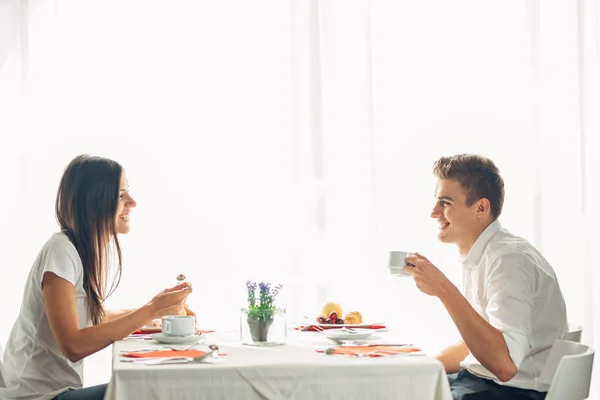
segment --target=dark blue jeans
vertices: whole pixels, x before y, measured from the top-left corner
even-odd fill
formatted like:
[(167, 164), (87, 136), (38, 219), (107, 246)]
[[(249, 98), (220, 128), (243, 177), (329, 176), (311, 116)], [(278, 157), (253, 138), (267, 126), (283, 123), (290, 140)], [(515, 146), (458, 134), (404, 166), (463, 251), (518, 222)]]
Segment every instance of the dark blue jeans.
[(93, 386), (76, 390), (70, 390), (61, 394), (54, 398), (54, 400), (103, 400), (104, 398), (107, 387), (107, 384), (103, 384), (101, 385)]
[(448, 375), (453, 400), (543, 400), (547, 394), (533, 390), (522, 389), (500, 385), (491, 380), (478, 377), (463, 369), (459, 373)]

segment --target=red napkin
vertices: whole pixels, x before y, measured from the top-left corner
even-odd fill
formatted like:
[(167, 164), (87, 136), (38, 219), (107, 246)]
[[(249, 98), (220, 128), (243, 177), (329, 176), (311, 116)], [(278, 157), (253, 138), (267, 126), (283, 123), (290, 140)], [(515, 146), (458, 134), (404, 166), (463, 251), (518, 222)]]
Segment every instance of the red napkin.
[[(332, 325), (321, 325), (317, 326), (315, 325), (311, 325), (310, 328), (306, 329), (308, 331), (318, 331), (328, 329), (336, 329), (342, 328), (338, 325), (330, 324)], [(361, 329), (381, 329), (388, 328), (384, 325), (369, 325), (367, 326), (354, 327), (352, 328)], [(302, 330), (308, 326), (309, 325), (302, 325), (295, 328), (297, 330)]]
[[(372, 357), (376, 357), (388, 355), (392, 355), (402, 353), (408, 353), (421, 351), (421, 349), (414, 347), (403, 347), (381, 346), (343, 346), (341, 347), (337, 347), (333, 350), (333, 354), (338, 354), (355, 355), (363, 354), (368, 355)], [(324, 352), (324, 350), (317, 350), (317, 352)]]
[[(139, 358), (158, 358), (163, 357), (167, 358), (176, 357), (189, 357), (194, 358), (206, 354), (206, 351), (194, 350), (179, 351), (169, 350), (159, 350), (155, 351), (143, 352), (127, 353), (122, 355), (126, 357)], [(219, 356), (225, 356), (226, 354), (219, 353)]]
[[(151, 329), (137, 330), (131, 333), (130, 335), (144, 335), (158, 333), (162, 332), (162, 328), (157, 328), (155, 329)], [(215, 331), (213, 330), (205, 330), (197, 329), (197, 331), (195, 332), (202, 333), (211, 333)]]

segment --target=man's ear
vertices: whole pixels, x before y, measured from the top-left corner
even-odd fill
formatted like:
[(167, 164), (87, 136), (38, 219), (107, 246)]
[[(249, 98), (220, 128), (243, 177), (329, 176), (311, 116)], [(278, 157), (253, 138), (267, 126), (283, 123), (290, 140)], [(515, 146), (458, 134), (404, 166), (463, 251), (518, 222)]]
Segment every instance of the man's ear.
[(481, 218), (489, 214), (491, 210), (491, 206), (489, 201), (487, 198), (483, 198), (479, 200), (478, 200), (476, 204), (476, 210), (478, 219), (479, 218)]

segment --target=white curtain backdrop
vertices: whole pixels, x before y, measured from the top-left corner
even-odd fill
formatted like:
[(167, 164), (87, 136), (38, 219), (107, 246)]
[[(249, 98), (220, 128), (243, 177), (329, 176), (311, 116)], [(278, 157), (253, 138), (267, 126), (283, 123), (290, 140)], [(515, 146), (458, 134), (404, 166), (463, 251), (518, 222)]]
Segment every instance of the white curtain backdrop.
[[(455, 250), (435, 243), (435, 228), (428, 215), (434, 200), (430, 164), (439, 156), (462, 152), (478, 152), (495, 160), (505, 179), (507, 196), (501, 221), (505, 227), (531, 241), (545, 254), (557, 271), (567, 302), (570, 321), (584, 326), (583, 342), (592, 345), (599, 342), (600, 307), (593, 287), (600, 283), (597, 271), (599, 261), (593, 246), (600, 242), (598, 219), (590, 204), (599, 194), (598, 119), (599, 97), (598, 1), (543, 3), (535, 1), (492, 4), (470, 1), (395, 2), (367, 0), (350, 2), (322, 2), (320, 7), (324, 80), (325, 150), (328, 229), (340, 247), (352, 248), (354, 257), (347, 254), (352, 271), (383, 265), (372, 256), (393, 248), (415, 249), (427, 255), (455, 281), (460, 282)], [(331, 288), (346, 299), (358, 299), (371, 278), (371, 311), (379, 310), (414, 337), (433, 336), (440, 346), (453, 327), (436, 299), (418, 298), (413, 285), (384, 278), (381, 269), (379, 282), (373, 272), (359, 280), (346, 275), (347, 283)], [(365, 236), (376, 239), (368, 264), (358, 254), (368, 246), (357, 245)]]
[[(459, 279), (455, 250), (435, 243), (435, 228), (428, 215), (434, 200), (430, 164), (439, 156), (462, 152), (480, 152), (496, 161), (505, 179), (507, 196), (501, 221), (505, 227), (536, 244), (556, 268), (567, 302), (570, 321), (584, 326), (583, 342), (592, 345), (599, 342), (600, 307), (593, 289), (600, 281), (596, 272), (599, 262), (593, 246), (600, 242), (598, 218), (590, 206), (599, 193), (598, 123), (599, 95), (598, 6), (596, 1), (563, 2), (548, 4), (535, 1), (491, 4), (469, 1), (390, 2), (373, 0), (349, 2), (321, 2), (324, 91), (326, 187), (328, 194), (328, 229), (341, 248), (345, 246), (354, 250), (352, 270), (365, 269), (365, 263), (358, 253), (367, 246), (356, 245), (366, 236), (374, 238), (377, 247), (415, 249), (429, 256), (457, 283)], [(331, 288), (347, 299), (356, 299), (371, 277), (371, 311), (380, 310), (414, 337), (434, 336), (441, 346), (443, 333), (454, 330), (436, 299), (418, 298), (412, 285), (387, 279), (382, 274), (378, 283), (373, 272), (359, 280), (349, 275), (346, 284)], [(379, 248), (374, 248), (372, 255), (383, 253)]]
[[(593, 251), (600, 238), (600, 220), (593, 208), (600, 182), (598, 0), (546, 4), (536, 0), (490, 4), (473, 1), (448, 2), (435, 0), (421, 2), (370, 0), (248, 3), (241, 1), (200, 2), (56, 0), (29, 2), (0, 0), (0, 175), (6, 192), (0, 199), (3, 226), (0, 301), (11, 306), (3, 310), (0, 343), (4, 343), (17, 313), (24, 280), (39, 247), (56, 228), (53, 213), (54, 194), (63, 168), (74, 155), (85, 152), (112, 157), (124, 165), (138, 206), (132, 218), (132, 233), (124, 237), (124, 277), (109, 306), (138, 307), (184, 272), (196, 286), (190, 302), (207, 328), (236, 329), (246, 278), (286, 283), (280, 303), (288, 308), (290, 322), (303, 315), (313, 316), (325, 300), (339, 301), (346, 310), (358, 309), (371, 321), (384, 321), (423, 347), (437, 349), (457, 338), (455, 329), (437, 299), (420, 294), (409, 279), (391, 278), (386, 267), (386, 251), (404, 249), (424, 253), (458, 284), (460, 275), (455, 248), (437, 243), (435, 222), (429, 218), (435, 188), (430, 166), (439, 156), (473, 151), (494, 159), (505, 179), (507, 196), (501, 223), (538, 246), (556, 268), (567, 301), (570, 320), (584, 326), (583, 342), (600, 343), (600, 300), (593, 287), (600, 282), (598, 254)], [(108, 380), (110, 370), (106, 351), (88, 361), (86, 385)]]

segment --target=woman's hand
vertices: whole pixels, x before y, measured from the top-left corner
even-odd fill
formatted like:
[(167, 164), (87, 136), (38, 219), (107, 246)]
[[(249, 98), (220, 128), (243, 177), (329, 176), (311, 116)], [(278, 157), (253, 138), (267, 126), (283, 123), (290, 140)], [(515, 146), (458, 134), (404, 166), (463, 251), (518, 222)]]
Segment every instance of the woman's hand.
[(186, 282), (162, 291), (153, 298), (148, 305), (149, 305), (153, 319), (161, 318), (166, 315), (178, 315), (180, 311), (183, 307), (187, 298), (192, 292), (192, 285), (188, 282)]

